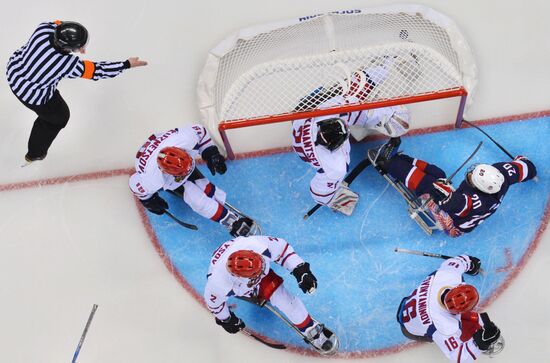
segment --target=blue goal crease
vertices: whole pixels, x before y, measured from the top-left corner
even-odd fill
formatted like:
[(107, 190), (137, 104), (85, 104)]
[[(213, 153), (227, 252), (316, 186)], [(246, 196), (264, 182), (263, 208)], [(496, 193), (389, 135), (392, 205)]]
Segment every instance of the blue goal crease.
[[(547, 138), (550, 133), (550, 117), (544, 117), (523, 122), (519, 121), (483, 126), (484, 130), (514, 155), (528, 156), (538, 167), (538, 180), (512, 186), (497, 212), (473, 232), (457, 239), (451, 239), (438, 231), (430, 238), (408, 217), (404, 200), (373, 170), (368, 168), (352, 183), (352, 189), (360, 194), (360, 198), (353, 216), (347, 217), (322, 208), (305, 221), (301, 217), (315, 204), (309, 194), (309, 182), (315, 171), (291, 152), (228, 162), (227, 174), (209, 179), (227, 192), (229, 202), (257, 220), (263, 227), (264, 233), (288, 240), (311, 267), (319, 282), (317, 292), (312, 296), (302, 294), (291, 274), (278, 266), (274, 268), (285, 280), (285, 287), (302, 299), (312, 316), (334, 330), (340, 338), (342, 352), (362, 352), (387, 348), (406, 343), (394, 316), (402, 297), (411, 293), (425, 276), (438, 268), (442, 260), (412, 255), (396, 254), (393, 248), (398, 247), (452, 255), (465, 253), (479, 257), (488, 273), (485, 277), (465, 277), (466, 281), (478, 287), (483, 300), (489, 298), (504, 282), (532, 243), (544, 218), (550, 187), (550, 149)], [(161, 245), (178, 271), (201, 297), (211, 253), (230, 236), (223, 227), (199, 216), (174, 196), (163, 193), (174, 215), (199, 227), (198, 232), (185, 229), (166, 217), (149, 214), (150, 221)], [(411, 155), (438, 165), (448, 173), (452, 173), (471, 153), (480, 140), (485, 143), (471, 162), (491, 163), (508, 160), (507, 156), (478, 130), (468, 128), (428, 134), (403, 137), (400, 149)], [(234, 311), (250, 328), (263, 335), (286, 344), (306, 347), (299, 337), (267, 310), (239, 301), (231, 300)], [(383, 142), (353, 144), (351, 168), (365, 157), (367, 149)], [(465, 168), (455, 178), (455, 185), (462, 179)]]

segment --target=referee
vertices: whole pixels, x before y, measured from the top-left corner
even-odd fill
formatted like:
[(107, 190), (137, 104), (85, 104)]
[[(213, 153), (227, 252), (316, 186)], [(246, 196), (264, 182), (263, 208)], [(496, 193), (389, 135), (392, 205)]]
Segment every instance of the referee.
[(8, 62), (6, 74), (9, 85), (12, 91), (22, 104), (35, 112), (38, 116), (34, 123), (28, 142), (28, 151), (25, 158), (28, 163), (44, 159), (50, 146), (62, 128), (66, 126), (70, 116), (69, 108), (56, 88), (59, 81), (63, 78), (82, 78), (94, 80), (115, 77), (122, 73), (125, 69), (147, 65), (145, 61), (139, 60), (139, 57), (130, 58), (123, 62), (94, 62), (83, 60), (71, 53), (78, 52), (84, 54), (88, 40), (88, 32), (85, 27), (76, 22), (66, 21), (42, 22), (25, 45), (13, 53)]

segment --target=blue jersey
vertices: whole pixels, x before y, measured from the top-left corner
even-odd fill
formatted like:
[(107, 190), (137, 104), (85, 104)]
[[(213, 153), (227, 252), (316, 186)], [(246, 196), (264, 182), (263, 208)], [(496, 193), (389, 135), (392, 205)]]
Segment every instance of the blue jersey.
[(525, 158), (507, 162), (503, 162), (491, 164), (501, 172), (504, 177), (504, 182), (499, 192), (494, 194), (490, 194), (484, 193), (475, 188), (465, 179), (456, 190), (452, 193), (451, 197), (447, 202), (440, 205), (441, 209), (448, 213), (453, 220), (454, 226), (464, 233), (470, 232), (476, 227), (493, 214), (498, 208), (508, 190), (510, 185), (533, 179), (536, 175), (536, 169), (534, 164)]

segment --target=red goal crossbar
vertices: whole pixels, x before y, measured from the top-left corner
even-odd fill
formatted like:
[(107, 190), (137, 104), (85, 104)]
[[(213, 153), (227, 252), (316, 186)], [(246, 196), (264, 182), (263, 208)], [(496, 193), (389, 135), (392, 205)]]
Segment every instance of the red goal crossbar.
[(461, 125), (468, 92), (462, 87), (449, 89), (409, 96), (401, 97), (367, 103), (344, 105), (336, 107), (306, 111), (285, 113), (273, 116), (268, 116), (255, 118), (221, 121), (218, 126), (219, 133), (222, 139), (229, 159), (234, 159), (235, 155), (228, 139), (227, 130), (247, 127), (271, 124), (333, 114), (386, 107), (448, 98), (457, 97), (461, 97), (454, 127), (459, 128)]

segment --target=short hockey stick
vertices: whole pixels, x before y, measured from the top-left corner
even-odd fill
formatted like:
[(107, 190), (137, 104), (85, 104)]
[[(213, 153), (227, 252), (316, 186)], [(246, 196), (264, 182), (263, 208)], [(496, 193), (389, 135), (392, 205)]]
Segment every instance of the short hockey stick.
[[(277, 344), (268, 342), (265, 340), (255, 335), (247, 329), (246, 328), (241, 330), (243, 333), (250, 336), (256, 340), (262, 343), (275, 349), (286, 349), (286, 346), (282, 344)], [(247, 302), (260, 307), (264, 307), (267, 301), (262, 301), (262, 302), (257, 298), (253, 297), (241, 296), (236, 296), (237, 299)]]
[(182, 221), (166, 210), (163, 213), (167, 215), (177, 223), (182, 226), (189, 229), (194, 230), (198, 230), (198, 228), (197, 226), (192, 224), (186, 223)]
[(311, 344), (310, 340), (306, 337), (304, 333), (299, 330), (288, 318), (281, 313), (267, 301), (262, 301), (260, 302), (257, 298), (241, 296), (237, 296), (238, 299), (251, 303), (260, 307), (265, 307), (281, 320), (300, 336), (304, 341), (314, 349), (321, 354), (325, 354), (326, 353), (319, 349)]
[[(348, 185), (350, 185), (355, 179), (364, 169), (370, 165), (371, 165), (370, 161), (366, 158), (365, 158), (344, 178), (344, 182)], [(303, 217), (304, 220), (308, 219), (311, 215), (315, 213), (322, 205), (323, 204), (317, 204), (309, 210)]]
[(394, 250), (395, 252), (419, 255), (429, 257), (439, 258), (444, 259), (449, 259), (453, 257), (445, 255), (434, 253), (426, 252), (415, 250), (404, 249), (397, 247)]
[(514, 158), (506, 149), (495, 140), (486, 132), (482, 129), (476, 125), (468, 121), (464, 120), (461, 121), (472, 127), (477, 129), (478, 130), (486, 136), (499, 148), (508, 156), (513, 160)]
[(93, 318), (98, 307), (98, 305), (94, 304), (91, 311), (88, 319), (78, 344), (75, 352), (72, 359), (72, 363), (76, 363), (77, 359), (78, 356), (83, 344), (90, 326)]
[[(480, 148), (482, 146), (483, 142), (481, 140), (475, 149), (472, 153), (454, 172), (447, 178), (447, 182), (451, 182), (451, 181), (458, 172), (473, 158)], [(424, 210), (426, 206), (433, 198), (431, 196), (425, 200), (418, 209), (414, 210), (415, 211), (409, 215), (413, 219), (417, 217), (419, 211), (420, 211)]]
[(287, 349), (286, 345), (274, 343), (271, 343), (252, 333), (252, 332), (245, 328), (240, 330), (243, 333), (249, 336), (267, 346), (276, 349)]
[[(393, 250), (398, 253), (404, 253), (418, 255), (428, 257), (438, 258), (447, 260), (448, 259), (452, 258), (451, 256), (440, 254), (421, 251), (415, 250), (404, 249), (397, 247)], [(486, 275), (486, 273), (481, 267), (478, 272), (482, 275)]]

